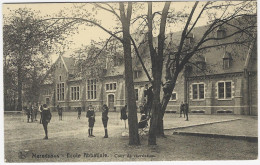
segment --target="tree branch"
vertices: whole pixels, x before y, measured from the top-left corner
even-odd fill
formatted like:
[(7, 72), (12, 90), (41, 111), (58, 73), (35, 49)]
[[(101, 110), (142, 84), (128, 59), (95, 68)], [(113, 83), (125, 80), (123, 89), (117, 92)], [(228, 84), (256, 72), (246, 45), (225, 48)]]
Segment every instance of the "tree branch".
[(96, 22), (95, 21), (82, 18), (79, 18), (75, 17), (77, 18), (71, 17), (64, 17), (60, 18), (48, 18), (41, 21), (54, 20), (60, 19), (63, 20), (67, 20), (71, 19), (72, 20), (76, 20), (89, 23), (94, 25), (100, 28), (109, 34), (117, 39), (121, 42), (123, 42), (123, 40), (119, 37), (115, 35), (110, 31), (101, 25)]
[(209, 5), (210, 1), (208, 1), (204, 6), (200, 12), (200, 13), (196, 19), (194, 23), (188, 32), (185, 37), (186, 38), (193, 29), (201, 16), (207, 6)]
[(109, 12), (113, 14), (121, 21), (121, 18), (120, 17), (115, 11), (112, 7), (112, 6), (107, 3), (104, 3), (111, 9), (106, 8), (101, 5), (97, 3), (95, 3), (95, 6)]
[(150, 82), (152, 83), (152, 80), (143, 62), (140, 55), (137, 47), (135, 43), (135, 42), (131, 36), (130, 37), (130, 38), (132, 42), (137, 56), (146, 74)]
[(193, 15), (197, 6), (199, 2), (198, 1), (196, 2), (195, 3), (192, 9), (187, 21), (183, 31), (182, 34), (179, 46), (177, 55), (176, 60), (176, 70), (179, 70), (179, 65), (180, 65), (179, 63), (180, 53), (183, 47), (186, 34), (187, 30)]
[(152, 63), (152, 66), (155, 62), (155, 58), (156, 52), (153, 46), (153, 36), (152, 31), (153, 29), (152, 25), (153, 21), (152, 12), (152, 2), (148, 2), (148, 15), (147, 13), (148, 17), (148, 41), (150, 52), (151, 59)]

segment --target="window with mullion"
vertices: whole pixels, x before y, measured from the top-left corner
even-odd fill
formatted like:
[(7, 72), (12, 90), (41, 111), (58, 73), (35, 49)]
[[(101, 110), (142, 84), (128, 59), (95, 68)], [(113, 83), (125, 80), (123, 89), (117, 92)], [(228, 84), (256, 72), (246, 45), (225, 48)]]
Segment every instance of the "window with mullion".
[(64, 83), (61, 83), (57, 84), (57, 100), (59, 101), (63, 101), (64, 99), (65, 87)]
[(71, 87), (71, 100), (79, 100), (79, 89), (81, 89), (77, 86), (78, 87)]
[(226, 87), (226, 98), (231, 98), (231, 92), (232, 94), (231, 86), (231, 82), (227, 82), (225, 83)]
[(229, 81), (225, 82), (218, 82), (218, 99), (231, 99), (232, 95), (232, 93), (231, 82)]
[(110, 83), (106, 84), (106, 91), (112, 91), (116, 90), (117, 86), (117, 84), (115, 83)]
[(80, 94), (79, 93), (80, 89), (81, 88), (77, 87), (77, 91), (76, 94), (77, 94), (76, 97), (78, 101), (80, 98)]
[(192, 98), (195, 100), (200, 100), (204, 99), (205, 92), (204, 91), (204, 84), (200, 83), (198, 84), (193, 84), (192, 87)]
[(198, 99), (198, 93), (197, 88), (197, 84), (193, 84), (195, 85), (192, 85), (193, 93), (193, 99)]
[(87, 83), (87, 91), (88, 99), (96, 99), (97, 94), (96, 93), (97, 88), (96, 85), (97, 81), (95, 80), (88, 80)]
[(199, 89), (199, 99), (204, 99), (204, 84), (200, 84), (198, 85)]

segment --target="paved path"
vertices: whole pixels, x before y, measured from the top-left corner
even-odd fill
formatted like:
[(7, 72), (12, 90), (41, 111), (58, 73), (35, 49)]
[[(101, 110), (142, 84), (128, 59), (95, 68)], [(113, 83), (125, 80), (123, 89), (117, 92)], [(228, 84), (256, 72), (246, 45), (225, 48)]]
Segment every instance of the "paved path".
[(177, 114), (171, 116), (170, 118), (170, 115), (166, 116), (165, 121), (165, 129), (172, 130), (176, 132), (200, 133), (209, 134), (227, 135), (234, 136), (241, 136), (258, 137), (258, 122), (257, 117), (253, 116), (230, 115), (190, 115), (189, 117), (189, 121), (185, 121), (185, 119), (183, 118), (179, 118)]

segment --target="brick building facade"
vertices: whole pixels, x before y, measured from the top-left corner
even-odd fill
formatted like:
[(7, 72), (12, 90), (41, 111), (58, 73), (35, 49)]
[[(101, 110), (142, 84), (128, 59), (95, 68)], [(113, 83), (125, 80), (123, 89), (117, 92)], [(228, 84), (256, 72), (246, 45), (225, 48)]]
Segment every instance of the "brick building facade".
[[(189, 75), (181, 72), (177, 80), (176, 85), (171, 98), (167, 107), (167, 111), (179, 113), (180, 106), (181, 102), (186, 101), (190, 104), (190, 113), (216, 114), (221, 113), (244, 115), (258, 115), (257, 100), (257, 54), (256, 43), (252, 42), (249, 46), (227, 46), (220, 48), (212, 48), (202, 54), (194, 57), (190, 60), (202, 69), (199, 70), (194, 67), (190, 67)], [(124, 64), (122, 63), (112, 66), (112, 69), (106, 69), (104, 75), (98, 78), (94, 78), (90, 76), (82, 75), (76, 66), (77, 62), (72, 58), (60, 56), (45, 77), (41, 90), (40, 102), (49, 104), (53, 109), (58, 104), (66, 110), (69, 111), (73, 110), (77, 107), (82, 107), (83, 109), (91, 103), (99, 111), (103, 104), (107, 104), (111, 111), (119, 111), (125, 104)], [(149, 82), (137, 58), (133, 58), (133, 68), (137, 107), (142, 105), (144, 97), (144, 86)], [(151, 73), (151, 66), (149, 56), (149, 51), (145, 45), (142, 47), (142, 56), (146, 67)], [(200, 27), (193, 30), (192, 41), (195, 42), (197, 37), (201, 35), (205, 27)], [(220, 35), (218, 31), (224, 31), (223, 35), (228, 35), (231, 31), (222, 29), (218, 29), (214, 35)], [(179, 32), (176, 36), (180, 35)]]

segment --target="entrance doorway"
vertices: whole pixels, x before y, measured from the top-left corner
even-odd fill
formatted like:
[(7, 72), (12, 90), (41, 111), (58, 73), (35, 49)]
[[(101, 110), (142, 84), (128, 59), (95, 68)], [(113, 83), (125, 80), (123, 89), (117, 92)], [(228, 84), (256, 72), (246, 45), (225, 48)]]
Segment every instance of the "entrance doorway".
[(50, 103), (50, 99), (48, 98), (46, 98), (45, 102), (48, 106)]
[(110, 111), (114, 111), (114, 95), (113, 94), (109, 94), (108, 97), (108, 106), (110, 110)]

